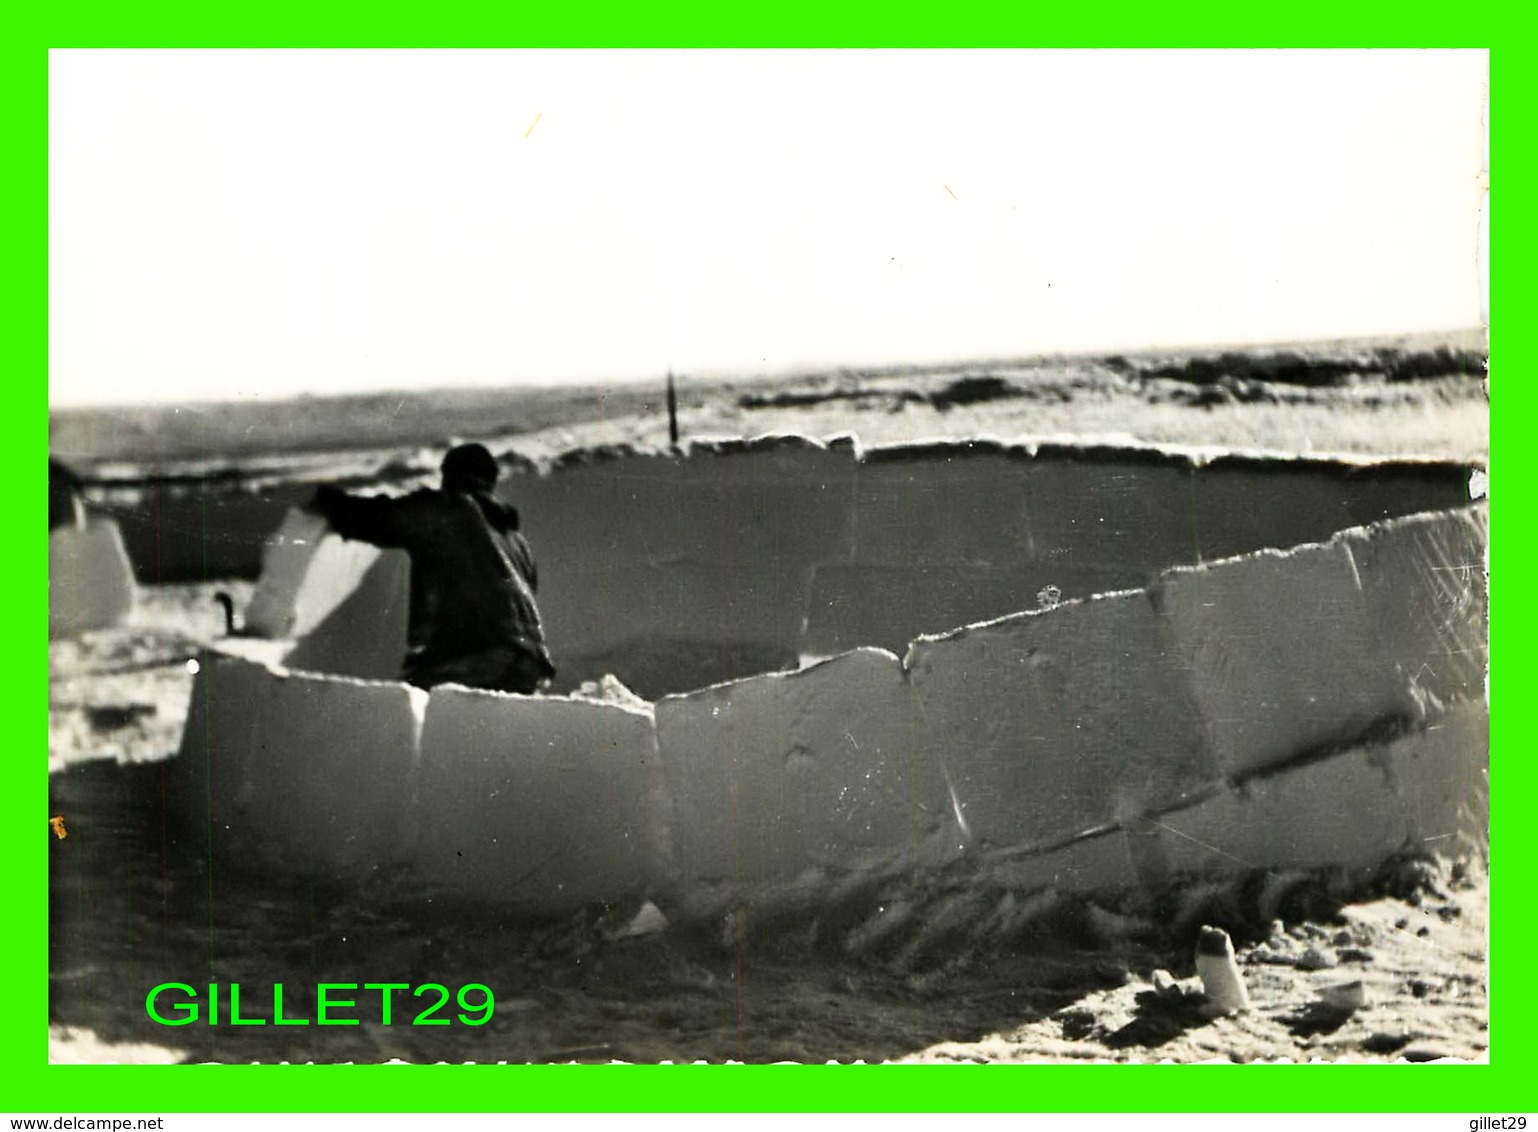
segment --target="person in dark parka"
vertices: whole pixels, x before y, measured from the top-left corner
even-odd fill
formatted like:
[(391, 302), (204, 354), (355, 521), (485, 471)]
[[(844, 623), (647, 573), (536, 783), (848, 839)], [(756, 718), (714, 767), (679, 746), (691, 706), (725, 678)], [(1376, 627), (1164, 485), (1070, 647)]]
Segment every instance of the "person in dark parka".
[(537, 569), (531, 549), (519, 529), (518, 511), (492, 495), (499, 471), (495, 460), (482, 444), (464, 444), (449, 450), (442, 463), (442, 489), (422, 489), (400, 498), (353, 496), (329, 484), (318, 488), (310, 505), (343, 537), (406, 551), (411, 561), (411, 594), (407, 652), (402, 669), (403, 680), (425, 689), (448, 682), (483, 689), (530, 694), (549, 682), (555, 673), (535, 599)]

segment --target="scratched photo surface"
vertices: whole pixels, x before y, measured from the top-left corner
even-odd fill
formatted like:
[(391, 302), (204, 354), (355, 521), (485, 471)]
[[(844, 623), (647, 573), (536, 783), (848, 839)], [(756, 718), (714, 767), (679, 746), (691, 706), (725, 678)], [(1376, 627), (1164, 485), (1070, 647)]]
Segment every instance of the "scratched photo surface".
[[(55, 1062), (1423, 1061), (1488, 1057), (1486, 53), (1480, 52), (60, 52), (50, 72), (50, 1055)], [(538, 569), (533, 590), (556, 675), (535, 695), (403, 684), (414, 569), (405, 551), (340, 537), (308, 504), (320, 484), (393, 497), (438, 486), (445, 451), (484, 443)]]

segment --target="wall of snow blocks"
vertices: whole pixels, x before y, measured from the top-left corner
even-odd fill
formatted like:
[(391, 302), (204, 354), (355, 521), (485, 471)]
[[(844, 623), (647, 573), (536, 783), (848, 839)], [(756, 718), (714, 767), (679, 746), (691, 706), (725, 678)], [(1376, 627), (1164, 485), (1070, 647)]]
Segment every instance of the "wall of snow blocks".
[[(200, 674), (183, 751), (190, 797), (203, 797), (210, 830), (232, 842), (249, 835), (265, 860), (359, 876), (369, 862), (409, 861), (431, 887), (553, 914), (585, 904), (706, 887), (799, 883), (797, 878), (939, 866), (967, 853), (1004, 854), (1017, 886), (1113, 887), (1131, 877), (1380, 861), (1400, 848), (1480, 842), (1487, 828), (1488, 742), (1484, 700), (1486, 507), (1478, 505), (1337, 533), (1323, 542), (1164, 571), (1147, 586), (1018, 613), (914, 641), (905, 656), (862, 647), (795, 672), (770, 673), (660, 698), (651, 709), (554, 696), (520, 697), (442, 687), (429, 698), (418, 736), (422, 695), (401, 685), (283, 672), (213, 656)], [(336, 663), (381, 602), (405, 601), (403, 558), (383, 555), (284, 660), (291, 669)], [(627, 591), (604, 600), (602, 617), (619, 622), (634, 605), (642, 638), (660, 637), (663, 664), (671, 621), (693, 588), (708, 610), (718, 579), (695, 562), (679, 560), (678, 605), (649, 608)], [(749, 640), (787, 635), (777, 612), (742, 609)], [(375, 653), (390, 675), (405, 642), (401, 641)], [(902, 569), (843, 561), (837, 570)], [(980, 570), (956, 561), (932, 569)]]
[[(1035, 451), (981, 440), (855, 451), (852, 445), (825, 446), (799, 438), (766, 438), (759, 441), (696, 445), (684, 455), (607, 450), (572, 454), (547, 473), (517, 472), (505, 476), (498, 491), (517, 507), (541, 568), (538, 597), (563, 689), (608, 670), (650, 696), (793, 664), (798, 656), (824, 656), (866, 645), (901, 653), (913, 636), (1111, 590), (1142, 588), (1163, 568), (1328, 537), (1351, 524), (1466, 500), (1467, 469), (1446, 463), (1355, 465), (1319, 460), (1224, 457), (1205, 464), (1185, 455), (1137, 448), (1042, 446)], [(354, 544), (324, 542), (311, 572), (334, 579), (352, 575), (369, 550)], [(352, 675), (385, 675), (372, 654), (355, 663), (333, 644), (319, 653)], [(318, 581), (295, 600), (320, 610), (335, 602), (334, 583)], [(283, 621), (254, 602), (252, 631), (277, 635)], [(302, 615), (286, 631), (302, 636)]]
[[(871, 773), (854, 752), (900, 758), (905, 782), (923, 784), (910, 807), (882, 799), (892, 834), (872, 843), (919, 860), (932, 842), (989, 847), (1047, 845), (1107, 827), (1137, 828), (1142, 815), (1175, 810), (1261, 770), (1372, 743), (1375, 735), (1405, 732), (1437, 737), (1440, 744), (1401, 763), (1428, 781), (1420, 807), (1442, 817), (1468, 799), (1479, 779), (1466, 768), (1487, 757), (1487, 740), (1449, 705), (1482, 702), (1466, 678), (1429, 705), (1405, 674), (1448, 653), (1467, 669), (1482, 662), (1482, 590), (1451, 565), (1479, 556), (1485, 521), (1482, 506), (1342, 534), (1333, 541), (1168, 572), (1147, 589), (1098, 596), (914, 641), (901, 670), (877, 650), (859, 650), (794, 674), (776, 674), (665, 698), (657, 706), (659, 741), (677, 809), (676, 844), (682, 875), (703, 880), (784, 878), (830, 862), (857, 863), (859, 847), (824, 828)], [(1329, 772), (1339, 790), (1362, 790), (1360, 758), (1344, 756)]]
[[(579, 457), (549, 475), (508, 476), (501, 493), (519, 506), (541, 567), (541, 607), (557, 662), (584, 679), (598, 662), (652, 694), (684, 690), (701, 665), (684, 659), (673, 682), (650, 644), (666, 636), (687, 659), (704, 642), (736, 647), (779, 667), (795, 654), (823, 656), (866, 645), (901, 652), (913, 637), (1058, 601), (1147, 585), (1163, 568), (1324, 538), (1354, 523), (1467, 501), (1467, 469), (1447, 464), (1348, 465), (1319, 460), (1221, 459), (1210, 464), (1151, 450), (1044, 445), (1033, 452), (985, 441), (875, 448), (862, 454), (781, 438), (696, 451), (688, 456), (610, 454)], [(703, 676), (720, 680), (743, 674), (728, 664)]]

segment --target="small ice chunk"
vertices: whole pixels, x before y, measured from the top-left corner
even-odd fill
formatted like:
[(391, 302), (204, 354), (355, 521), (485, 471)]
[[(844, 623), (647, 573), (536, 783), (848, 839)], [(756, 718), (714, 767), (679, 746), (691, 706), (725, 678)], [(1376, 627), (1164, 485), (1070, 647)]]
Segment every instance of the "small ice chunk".
[(1237, 965), (1231, 941), (1227, 933), (1220, 928), (1204, 926), (1201, 930), (1196, 947), (1195, 961), (1205, 994), (1213, 1010), (1221, 1014), (1231, 1014), (1248, 1010), (1250, 1005), (1242, 976)]

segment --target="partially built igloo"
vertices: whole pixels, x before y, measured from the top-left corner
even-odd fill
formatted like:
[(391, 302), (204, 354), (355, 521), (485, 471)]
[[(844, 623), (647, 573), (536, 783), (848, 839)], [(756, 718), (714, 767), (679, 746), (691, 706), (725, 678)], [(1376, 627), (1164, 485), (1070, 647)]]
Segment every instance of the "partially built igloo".
[(353, 878), (395, 868), (425, 887), (547, 912), (649, 894), (700, 912), (748, 889), (834, 893), (854, 880), (970, 861), (1007, 890), (1153, 886), (1190, 873), (1374, 863), (1410, 846), (1481, 845), (1486, 788), (1484, 504), (1468, 502), (1468, 468), (1453, 463), (1283, 460), (1128, 449), (959, 443), (875, 450), (781, 438), (697, 446), (684, 453), (586, 452), (503, 480), (541, 562), (541, 606), (565, 687), (611, 672), (647, 699), (614, 703), (567, 695), (519, 697), (444, 687), (428, 696), (393, 682), (405, 640), (407, 568), (401, 556), (338, 541), (298, 514), (282, 525), (247, 617), (252, 629), (292, 639), (237, 646), (204, 659), (179, 763), (210, 839), (256, 860)]

